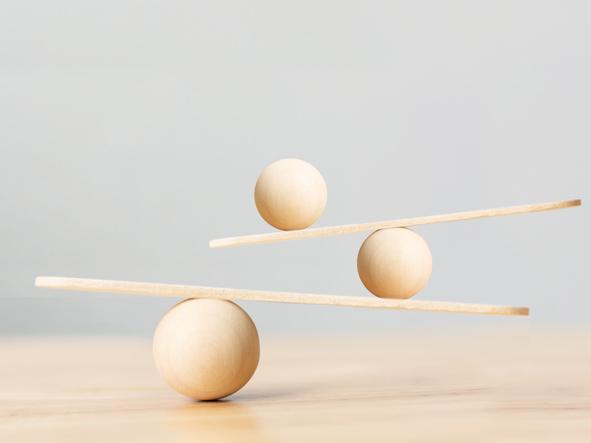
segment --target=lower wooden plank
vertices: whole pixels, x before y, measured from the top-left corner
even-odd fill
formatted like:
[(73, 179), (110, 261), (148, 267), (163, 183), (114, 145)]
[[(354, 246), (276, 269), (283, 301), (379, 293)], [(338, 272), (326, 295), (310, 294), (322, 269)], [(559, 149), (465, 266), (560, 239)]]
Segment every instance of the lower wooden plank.
[(405, 300), (383, 299), (375, 297), (355, 297), (319, 294), (264, 291), (171, 284), (140, 282), (61, 277), (60, 277), (36, 277), (36, 287), (76, 291), (114, 293), (134, 295), (177, 297), (188, 298), (206, 298), (300, 304), (310, 304), (362, 308), (373, 308), (415, 311), (424, 311), (471, 314), (491, 315), (524, 316), (529, 315), (529, 308), (525, 307), (502, 306), (464, 303), (417, 300)]

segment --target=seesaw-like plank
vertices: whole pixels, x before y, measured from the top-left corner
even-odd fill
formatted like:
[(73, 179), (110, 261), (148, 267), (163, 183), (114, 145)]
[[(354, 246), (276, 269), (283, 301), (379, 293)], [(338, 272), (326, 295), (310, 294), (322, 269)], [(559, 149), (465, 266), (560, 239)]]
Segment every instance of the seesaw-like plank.
[(210, 240), (209, 244), (210, 248), (216, 248), (275, 242), (347, 234), (388, 228), (418, 226), (418, 225), (467, 220), (547, 211), (573, 207), (581, 205), (581, 199), (572, 200), (496, 208), (427, 216), (394, 220), (324, 227), (250, 235)]
[(35, 283), (37, 287), (67, 290), (126, 294), (135, 295), (176, 297), (187, 298), (205, 298), (227, 300), (257, 301), (300, 304), (311, 304), (337, 306), (391, 309), (414, 311), (427, 311), (472, 314), (521, 316), (529, 316), (529, 308), (448, 302), (404, 300), (383, 299), (370, 297), (357, 297), (303, 293), (279, 292), (209, 287), (140, 282), (104, 280), (60, 277), (37, 277)]

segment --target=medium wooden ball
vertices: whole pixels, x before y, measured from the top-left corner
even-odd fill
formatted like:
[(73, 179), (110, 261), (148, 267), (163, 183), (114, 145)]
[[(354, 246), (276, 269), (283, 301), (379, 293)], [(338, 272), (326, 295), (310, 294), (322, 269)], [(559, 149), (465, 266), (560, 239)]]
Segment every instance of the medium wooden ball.
[(391, 228), (375, 231), (365, 240), (359, 251), (357, 261), (358, 273), (364, 285), (370, 292), (379, 297), (402, 299), (410, 298), (426, 286), (432, 272), (432, 258), (430, 250), (424, 239), (412, 230), (405, 228)]
[(223, 398), (237, 391), (244, 386), (255, 372), (259, 359), (259, 340), (256, 327), (246, 312), (233, 302), (221, 300), (205, 299), (188, 299), (176, 305), (162, 318), (155, 332), (153, 346), (153, 354), (158, 371), (170, 386), (180, 393), (197, 400), (210, 400)]
[(313, 224), (321, 215), (325, 209), (327, 198), (327, 189), (326, 184), (321, 174), (314, 166), (300, 159), (289, 158), (277, 161), (267, 166), (260, 175), (256, 183), (254, 195), (257, 209), (263, 219), (276, 228), (283, 230), (293, 230), (306, 228)]

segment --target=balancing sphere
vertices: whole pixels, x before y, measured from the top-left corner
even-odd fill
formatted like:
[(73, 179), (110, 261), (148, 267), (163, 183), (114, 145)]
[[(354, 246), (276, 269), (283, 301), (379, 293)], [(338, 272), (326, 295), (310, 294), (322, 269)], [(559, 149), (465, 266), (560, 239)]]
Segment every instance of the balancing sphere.
[(277, 161), (267, 166), (260, 175), (255, 185), (255, 204), (260, 215), (271, 225), (282, 230), (293, 230), (306, 228), (313, 224), (322, 214), (326, 205), (327, 197), (327, 187), (321, 174), (314, 166), (302, 160), (290, 158)]
[(407, 299), (419, 292), (428, 282), (432, 268), (432, 257), (428, 246), (421, 236), (408, 228), (391, 228), (378, 230), (370, 235), (364, 242), (359, 251), (357, 261), (358, 274), (366, 288), (376, 296), (386, 298)]
[(237, 391), (244, 386), (255, 372), (259, 359), (259, 340), (257, 330), (253, 322), (246, 312), (237, 305), (229, 301), (208, 299), (188, 299), (174, 306), (161, 320), (154, 334), (153, 351), (155, 362), (159, 372), (169, 385), (180, 393), (197, 400), (211, 400), (223, 398)]

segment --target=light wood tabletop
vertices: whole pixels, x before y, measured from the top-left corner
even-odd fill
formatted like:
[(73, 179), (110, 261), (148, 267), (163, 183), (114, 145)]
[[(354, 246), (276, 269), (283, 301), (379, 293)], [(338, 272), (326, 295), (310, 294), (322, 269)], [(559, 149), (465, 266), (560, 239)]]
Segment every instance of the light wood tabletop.
[(469, 329), (452, 333), (436, 331), (390, 333), (382, 336), (318, 338), (261, 338), (261, 362), (248, 386), (224, 402), (192, 402), (165, 386), (154, 369), (149, 340), (121, 338), (0, 338), (0, 442), (63, 442), (124, 441), (209, 442), (398, 441), (511, 442), (525, 441), (548, 442), (588, 442), (591, 438), (591, 332), (518, 330), (477, 332)]

